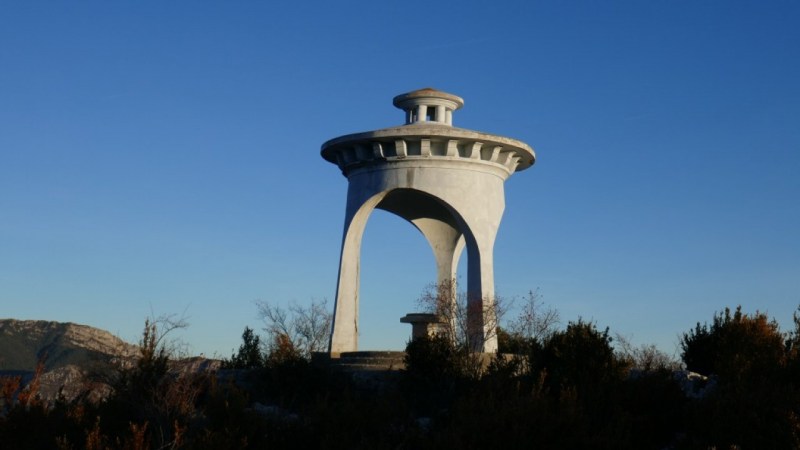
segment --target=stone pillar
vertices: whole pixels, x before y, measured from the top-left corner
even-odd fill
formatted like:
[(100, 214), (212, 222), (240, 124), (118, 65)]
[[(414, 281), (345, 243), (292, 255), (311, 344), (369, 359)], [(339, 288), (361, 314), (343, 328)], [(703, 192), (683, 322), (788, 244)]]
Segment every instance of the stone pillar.
[(427, 108), (429, 108), (425, 105), (420, 105), (418, 108), (418, 114), (417, 121), (419, 122), (423, 122), (427, 121)]
[(441, 105), (436, 106), (436, 121), (442, 123), (446, 123), (446, 110), (445, 106)]

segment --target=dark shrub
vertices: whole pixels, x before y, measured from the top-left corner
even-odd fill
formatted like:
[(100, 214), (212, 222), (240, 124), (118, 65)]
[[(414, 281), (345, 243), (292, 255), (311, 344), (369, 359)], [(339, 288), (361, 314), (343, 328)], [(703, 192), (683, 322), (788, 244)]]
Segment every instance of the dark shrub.
[(554, 333), (544, 344), (541, 350), (532, 354), (531, 359), (533, 373), (546, 373), (546, 384), (552, 389), (558, 390), (564, 387), (574, 387), (580, 395), (594, 392), (608, 384), (621, 381), (627, 374), (627, 363), (617, 358), (610, 344), (612, 340), (607, 329), (602, 332), (598, 331), (595, 324), (584, 322), (579, 318), (578, 322), (570, 322), (564, 331)]
[(741, 313), (741, 306), (732, 314), (727, 307), (724, 312), (715, 315), (711, 324), (696, 325), (695, 329), (683, 335), (681, 340), (682, 358), (688, 370), (707, 375), (718, 375), (720, 383), (747, 384), (763, 382), (774, 379), (785, 365), (786, 359), (784, 336), (780, 332), (777, 322), (768, 319), (766, 315), (758, 312), (752, 316)]
[(715, 315), (711, 324), (699, 324), (682, 338), (683, 360), (689, 370), (717, 376), (717, 388), (701, 399), (694, 402), (688, 423), (686, 448), (796, 448), (800, 448), (800, 395), (792, 365), (794, 353), (792, 335), (786, 340), (777, 323), (761, 313), (748, 315), (741, 312), (740, 306), (732, 314), (729, 308)]
[(413, 340), (407, 344), (405, 362), (407, 373), (415, 377), (436, 381), (455, 378), (460, 376), (462, 372), (462, 359), (458, 350), (446, 336), (436, 335)]

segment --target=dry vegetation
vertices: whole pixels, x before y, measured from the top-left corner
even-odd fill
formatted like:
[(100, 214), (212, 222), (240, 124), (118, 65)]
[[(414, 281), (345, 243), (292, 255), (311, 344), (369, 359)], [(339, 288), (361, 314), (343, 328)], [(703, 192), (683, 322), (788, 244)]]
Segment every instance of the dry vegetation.
[(795, 316), (795, 329), (785, 333), (763, 314), (724, 310), (707, 323), (699, 324), (682, 335), (682, 360), (686, 368), (709, 375), (702, 395), (688, 395), (674, 369), (677, 363), (650, 346), (637, 347), (582, 319), (557, 328), (558, 315), (532, 294), (511, 326), (499, 332), (501, 351), (513, 353), (514, 358), (497, 358), (482, 372), (465, 363), (464, 343), (446, 334), (408, 343), (407, 370), (379, 387), (354, 383), (352, 378), (311, 365), (308, 348), (297, 348), (298, 342), (313, 346), (315, 331), (299, 332), (294, 320), (313, 322), (312, 329), (329, 319), (312, 313), (266, 315), (267, 345), (251, 329), (245, 329), (242, 345), (219, 372), (176, 373), (169, 370), (170, 348), (165, 337), (171, 325), (149, 322), (145, 325), (136, 364), (119, 368), (109, 377), (113, 390), (102, 402), (92, 402), (85, 396), (48, 405), (37, 399), (37, 378), (25, 388), (18, 377), (0, 379), (0, 440), (3, 448), (108, 449), (343, 448), (351, 449), (534, 448), (668, 449), (800, 448), (800, 317)]

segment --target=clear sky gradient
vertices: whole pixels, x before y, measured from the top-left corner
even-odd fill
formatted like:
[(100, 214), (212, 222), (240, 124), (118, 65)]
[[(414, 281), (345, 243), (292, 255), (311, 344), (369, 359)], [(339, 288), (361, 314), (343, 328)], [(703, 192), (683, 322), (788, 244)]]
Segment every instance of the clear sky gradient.
[[(321, 143), (339, 135), (402, 124), (404, 114), (390, 104), (394, 95), (429, 86), (464, 97), (466, 106), (454, 115), (454, 125), (517, 138), (536, 148), (538, 163), (506, 182), (506, 211), (494, 250), (497, 294), (510, 298), (538, 288), (545, 302), (559, 310), (564, 321), (586, 318), (642, 344), (653, 343), (672, 354), (681, 334), (726, 306), (765, 311), (787, 329), (800, 298), (800, 2), (644, 1), (600, 2), (350, 2), (122, 2), (3, 2), (0, 6), (0, 317), (72, 321), (105, 329), (136, 342), (147, 315), (186, 314), (191, 326), (180, 334), (195, 354), (226, 356), (239, 345), (243, 327), (261, 328), (254, 300), (304, 303), (325, 297), (333, 307), (347, 183), (337, 168), (318, 156)], [(435, 277), (434, 257), (422, 235), (399, 218), (378, 211), (367, 226), (362, 259), (361, 348), (402, 349), (411, 332), (398, 318), (415, 310), (415, 298)]]

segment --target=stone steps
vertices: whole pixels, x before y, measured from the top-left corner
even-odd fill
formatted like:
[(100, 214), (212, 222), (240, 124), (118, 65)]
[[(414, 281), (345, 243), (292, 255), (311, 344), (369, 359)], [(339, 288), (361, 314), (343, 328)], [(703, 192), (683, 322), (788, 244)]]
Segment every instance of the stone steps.
[(405, 369), (404, 359), (405, 353), (397, 351), (359, 351), (357, 352), (344, 352), (340, 354), (338, 358), (331, 358), (327, 360), (327, 364), (331, 369), (338, 370), (345, 372), (374, 371), (395, 371)]

